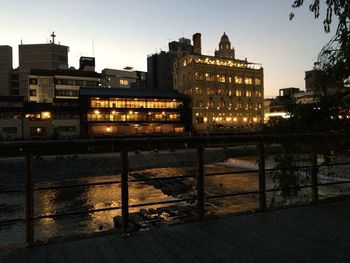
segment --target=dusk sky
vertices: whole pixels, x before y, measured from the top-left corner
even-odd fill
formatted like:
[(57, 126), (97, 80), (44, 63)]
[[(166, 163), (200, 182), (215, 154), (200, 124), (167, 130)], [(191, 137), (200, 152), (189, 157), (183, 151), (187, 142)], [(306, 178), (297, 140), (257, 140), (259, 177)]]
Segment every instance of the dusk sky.
[(147, 55), (167, 49), (168, 42), (182, 37), (191, 38), (194, 33), (198, 32), (202, 33), (202, 53), (212, 56), (224, 31), (225, 31), (236, 51), (237, 58), (263, 64), (265, 79), (265, 97), (278, 95), (278, 89), (292, 86), (304, 89), (304, 72), (311, 69), (320, 49), (333, 36), (323, 32), (322, 20), (315, 20), (306, 6), (295, 11), (296, 15), (294, 21), (289, 21), (292, 0), (179, 0), (175, 1), (163, 0), (104, 1), (80, 0), (41, 1), (37, 0), (0, 0), (0, 45), (9, 45), (13, 47), (14, 59), (14, 67), (18, 67), (18, 45), (22, 39), (24, 44), (45, 43), (49, 41), (51, 32), (55, 31), (59, 42), (70, 47), (69, 58), (69, 66), (78, 67), (80, 56), (93, 56), (93, 43), (97, 71), (107, 68), (121, 69), (128, 65), (137, 70), (147, 71)]

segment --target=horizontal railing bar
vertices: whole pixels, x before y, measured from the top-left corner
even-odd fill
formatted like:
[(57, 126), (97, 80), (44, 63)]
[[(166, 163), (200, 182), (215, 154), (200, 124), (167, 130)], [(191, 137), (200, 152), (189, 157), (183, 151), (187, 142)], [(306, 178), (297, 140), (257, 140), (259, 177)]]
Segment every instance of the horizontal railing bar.
[(257, 191), (252, 191), (250, 192), (244, 192), (230, 193), (217, 195), (205, 196), (205, 199), (213, 199), (225, 197), (231, 197), (245, 195), (259, 194), (261, 192)]
[(53, 218), (67, 216), (71, 216), (84, 214), (88, 214), (92, 213), (108, 211), (117, 210), (121, 209), (121, 207), (112, 207), (110, 208), (105, 208), (88, 210), (75, 212), (63, 213), (52, 214), (39, 216), (32, 218), (35, 220), (37, 220), (49, 218)]
[(25, 223), (26, 221), (26, 219), (22, 218), (18, 218), (16, 219), (12, 219), (4, 220), (0, 221), (0, 225), (11, 224), (17, 223), (20, 222)]
[(156, 205), (161, 204), (178, 203), (183, 202), (187, 202), (194, 201), (197, 199), (193, 198), (186, 198), (188, 199), (183, 199), (169, 200), (157, 202), (153, 202), (137, 204), (129, 205), (129, 208), (141, 207), (148, 206)]
[(51, 148), (55, 146), (80, 146), (84, 145), (88, 146), (109, 145), (115, 145), (119, 146), (126, 145), (142, 144), (165, 143), (163, 142), (172, 143), (207, 143), (219, 142), (242, 143), (246, 142), (255, 143), (260, 141), (271, 142), (290, 140), (296, 140), (307, 141), (319, 139), (328, 139), (333, 138), (346, 137), (348, 134), (291, 134), (269, 135), (228, 135), (218, 136), (218, 135), (202, 137), (198, 136), (156, 137), (146, 138), (147, 137), (133, 138), (119, 138), (97, 139), (64, 140), (55, 140), (33, 141), (0, 141), (0, 149), (7, 148), (27, 148), (39, 147), (43, 146), (48, 147), (52, 146)]
[(0, 194), (17, 193), (24, 193), (25, 191), (25, 189), (9, 189), (7, 190), (0, 190)]
[(180, 175), (178, 176), (170, 176), (164, 177), (152, 178), (138, 179), (134, 179), (127, 181), (130, 182), (145, 182), (152, 181), (167, 180), (176, 179), (180, 179), (195, 178), (195, 176), (191, 175), (183, 175), (185, 176)]
[(321, 183), (318, 184), (318, 186), (323, 186), (334, 185), (349, 184), (350, 184), (350, 181), (338, 181), (336, 182)]
[(59, 189), (69, 188), (80, 187), (87, 187), (94, 186), (105, 185), (118, 184), (121, 182), (119, 181), (107, 181), (105, 182), (88, 183), (80, 184), (73, 184), (58, 186), (39, 187), (37, 187), (33, 190), (36, 191), (50, 190)]

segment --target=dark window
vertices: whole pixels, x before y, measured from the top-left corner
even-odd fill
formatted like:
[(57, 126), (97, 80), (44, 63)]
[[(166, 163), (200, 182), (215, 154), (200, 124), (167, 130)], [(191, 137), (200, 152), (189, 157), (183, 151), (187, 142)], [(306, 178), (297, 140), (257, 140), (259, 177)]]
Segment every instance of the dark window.
[(30, 90), (29, 92), (30, 96), (37, 96), (37, 91), (35, 90)]
[(38, 84), (38, 80), (34, 78), (30, 78), (29, 80), (29, 84), (32, 85), (37, 85)]
[(3, 130), (4, 133), (17, 133), (17, 127), (4, 127)]
[(10, 91), (10, 95), (16, 95), (14, 96), (19, 95), (19, 90), (17, 89), (13, 89)]

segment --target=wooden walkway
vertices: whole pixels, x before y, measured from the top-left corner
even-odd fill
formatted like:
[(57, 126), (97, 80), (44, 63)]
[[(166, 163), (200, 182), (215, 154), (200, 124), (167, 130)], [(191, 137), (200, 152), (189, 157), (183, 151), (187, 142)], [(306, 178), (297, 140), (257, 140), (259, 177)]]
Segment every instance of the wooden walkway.
[(60, 243), (29, 249), (22, 249), (5, 256), (0, 257), (0, 263), (7, 262), (35, 263), (60, 262), (76, 263), (80, 262), (89, 263), (148, 262), (152, 263), (183, 262), (187, 263), (194, 262), (269, 262), (325, 262), (329, 263), (338, 262), (350, 262), (350, 200), (331, 203), (283, 210), (264, 213), (244, 215), (234, 217), (212, 220), (201, 223), (197, 223), (175, 226), (143, 232), (133, 233), (128, 239), (123, 239), (115, 235), (104, 236)]

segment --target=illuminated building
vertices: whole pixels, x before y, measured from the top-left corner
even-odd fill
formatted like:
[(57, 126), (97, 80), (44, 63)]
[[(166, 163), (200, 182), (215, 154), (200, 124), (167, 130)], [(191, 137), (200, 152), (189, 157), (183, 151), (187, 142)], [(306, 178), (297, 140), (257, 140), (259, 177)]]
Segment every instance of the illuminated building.
[(191, 111), (189, 107), (189, 97), (175, 91), (145, 90), (139, 90), (111, 88), (98, 88), (94, 89), (88, 88), (81, 88), (80, 93), (81, 123), (82, 137), (96, 137), (126, 135), (145, 134), (180, 133), (184, 133), (190, 131), (191, 123)]
[(235, 58), (235, 49), (231, 48), (231, 44), (225, 32), (219, 44), (219, 49), (215, 52), (215, 56), (201, 55), (201, 35), (197, 32), (193, 37), (193, 53), (185, 53), (177, 58), (174, 65), (174, 85), (175, 89), (182, 93), (189, 95), (192, 100), (192, 123), (194, 128), (198, 131), (207, 131), (219, 128), (251, 127), (263, 122), (263, 96), (264, 90), (263, 69), (260, 64), (252, 63), (246, 60), (240, 60)]

